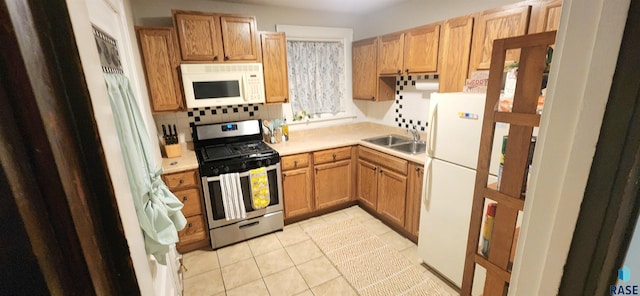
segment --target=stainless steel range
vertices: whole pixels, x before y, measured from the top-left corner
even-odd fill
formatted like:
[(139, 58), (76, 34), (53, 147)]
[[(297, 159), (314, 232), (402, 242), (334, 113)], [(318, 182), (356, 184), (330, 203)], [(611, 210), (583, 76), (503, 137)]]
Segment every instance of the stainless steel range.
[[(260, 119), (234, 122), (202, 125), (193, 126), (194, 146), (198, 160), (210, 232), (211, 244), (214, 249), (282, 229), (284, 225), (283, 221), (282, 188), (280, 158), (278, 152), (266, 145), (262, 140), (262, 125)], [(227, 220), (225, 214), (221, 184), (222, 174), (239, 173), (243, 204), (246, 210), (246, 218)], [(250, 170), (263, 167), (266, 169), (269, 201), (268, 206), (256, 210), (252, 205), (252, 198)]]

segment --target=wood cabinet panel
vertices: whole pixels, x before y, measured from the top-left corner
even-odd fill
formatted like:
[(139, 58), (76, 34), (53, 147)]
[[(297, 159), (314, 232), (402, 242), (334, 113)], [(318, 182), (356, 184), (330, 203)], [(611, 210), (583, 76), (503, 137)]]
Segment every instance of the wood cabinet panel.
[(309, 163), (309, 154), (305, 153), (301, 154), (300, 154), (285, 156), (281, 157), (281, 162), (282, 170), (287, 170), (308, 167)]
[(474, 20), (473, 16), (466, 16), (448, 20), (443, 25), (441, 59), (439, 82), (439, 92), (460, 92), (463, 90), (469, 69), (473, 28)]
[(406, 207), (405, 218), (405, 229), (415, 236), (418, 236), (419, 232), (420, 214), (420, 209), (421, 205), (423, 184), (424, 170), (422, 165), (414, 163), (410, 163), (409, 166), (407, 189)]
[[(469, 73), (478, 70), (484, 70), (489, 69), (494, 40), (511, 37), (525, 35), (528, 30), (529, 19), (531, 6), (520, 3), (486, 11), (480, 14), (478, 21), (474, 29), (471, 59)], [(519, 50), (512, 50), (507, 52), (506, 65), (519, 60)]]
[(196, 170), (192, 170), (183, 172), (176, 173), (163, 175), (166, 184), (170, 190), (177, 190), (190, 187), (199, 186), (198, 178), (198, 174)]
[(204, 212), (202, 206), (202, 197), (200, 193), (200, 188), (191, 188), (189, 189), (181, 190), (173, 192), (176, 196), (184, 205), (182, 212), (185, 217), (201, 214)]
[(404, 49), (404, 43), (405, 33), (396, 33), (379, 37), (378, 46), (378, 74), (383, 75), (397, 75), (402, 74)]
[(378, 188), (377, 184), (378, 176), (377, 166), (373, 164), (363, 160), (359, 160), (357, 167), (357, 190), (356, 192), (358, 200), (371, 209), (376, 210), (377, 204), (377, 192)]
[(313, 202), (311, 173), (311, 169), (307, 167), (301, 169), (291, 170), (283, 172), (283, 193), (285, 218), (289, 218), (304, 214), (310, 213), (313, 209)]
[(433, 24), (415, 28), (406, 32), (404, 38), (404, 66), (403, 70), (405, 74), (424, 73), (434, 72), (438, 71), (438, 56), (440, 33), (440, 24)]
[(174, 17), (175, 25), (178, 31), (178, 35), (182, 59), (188, 61), (221, 61), (223, 56), (222, 39), (219, 20), (215, 15), (207, 14), (200, 14), (193, 12), (174, 12)]
[(182, 245), (188, 245), (186, 244), (194, 243), (208, 239), (208, 235), (206, 229), (206, 224), (204, 219), (204, 215), (194, 215), (196, 216), (186, 217), (187, 223), (184, 229), (178, 232), (179, 240), (178, 248), (180, 249)]
[(544, 1), (532, 7), (531, 18), (529, 29), (529, 34), (536, 33), (546, 32), (551, 31), (558, 30), (559, 26), (562, 8), (562, 0), (551, 0), (549, 1)]
[(331, 149), (327, 150), (319, 151), (313, 153), (314, 161), (315, 164), (321, 164), (336, 161), (343, 160), (351, 158), (351, 147), (343, 147), (339, 148)]
[(352, 186), (351, 167), (351, 159), (330, 163), (315, 166), (314, 184), (315, 194), (316, 208), (319, 209), (325, 208), (347, 202), (351, 199)]
[(405, 223), (405, 210), (407, 187), (407, 177), (382, 167), (379, 169), (378, 188), (378, 194), (377, 211), (391, 220), (398, 225), (404, 227)]
[(262, 58), (264, 77), (266, 103), (284, 103), (288, 101), (289, 93), (288, 74), (286, 48), (286, 38), (285, 33), (262, 33), (261, 38)]
[(220, 16), (220, 23), (221, 27), (224, 56), (224, 61), (242, 61), (257, 60), (258, 56), (256, 25), (255, 17), (245, 16), (228, 16)]
[(136, 27), (136, 31), (141, 52), (151, 107), (153, 112), (179, 111), (183, 109), (183, 96), (178, 73), (178, 69), (180, 61), (178, 54), (178, 46), (175, 35), (175, 31), (171, 28), (160, 28)]
[(353, 99), (366, 100), (370, 100), (375, 101), (378, 97), (378, 93), (377, 52), (377, 48), (378, 40), (377, 37), (354, 42), (352, 45), (352, 69)]
[(406, 160), (391, 156), (387, 154), (365, 147), (359, 146), (359, 157), (375, 163), (377, 163), (385, 167), (396, 171), (402, 174), (406, 175), (408, 162)]

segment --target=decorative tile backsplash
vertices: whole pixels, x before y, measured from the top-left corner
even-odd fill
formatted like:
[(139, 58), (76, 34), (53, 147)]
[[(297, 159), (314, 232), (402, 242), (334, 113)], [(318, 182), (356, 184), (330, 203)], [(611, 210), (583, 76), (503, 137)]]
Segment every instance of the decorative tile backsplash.
[[(415, 125), (419, 131), (426, 131), (428, 124), (428, 99), (426, 103), (416, 104), (415, 100), (424, 100), (422, 97), (423, 91), (416, 92), (415, 89), (416, 81), (421, 80), (430, 80), (437, 81), (439, 75), (411, 75), (407, 76), (400, 76), (396, 80), (396, 99), (394, 105), (391, 107), (395, 108), (395, 121), (398, 127), (409, 129)], [(419, 94), (417, 98), (412, 97), (416, 93)], [(412, 96), (411, 99), (407, 98), (408, 96)], [(414, 92), (409, 92), (410, 90)]]
[(212, 107), (196, 108), (190, 109), (186, 112), (180, 112), (154, 115), (154, 119), (158, 131), (158, 135), (162, 136), (162, 125), (169, 125), (173, 126), (175, 124), (179, 134), (184, 133), (186, 141), (192, 141), (192, 126), (195, 125), (256, 119), (265, 119), (282, 118), (282, 105), (249, 104), (247, 105), (233, 105)]

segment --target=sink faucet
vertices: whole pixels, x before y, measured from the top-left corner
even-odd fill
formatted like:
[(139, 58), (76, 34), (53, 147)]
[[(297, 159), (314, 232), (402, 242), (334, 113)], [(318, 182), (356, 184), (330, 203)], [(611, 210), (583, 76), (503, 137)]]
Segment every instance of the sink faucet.
[(412, 133), (413, 139), (414, 142), (418, 142), (420, 139), (420, 135), (419, 135), (417, 130), (416, 125), (413, 125), (413, 129), (408, 130)]

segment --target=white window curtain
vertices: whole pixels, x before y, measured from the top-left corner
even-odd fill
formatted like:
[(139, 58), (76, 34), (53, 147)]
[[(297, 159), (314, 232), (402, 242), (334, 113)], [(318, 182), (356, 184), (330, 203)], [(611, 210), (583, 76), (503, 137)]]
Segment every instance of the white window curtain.
[(341, 101), (345, 92), (345, 69), (344, 46), (342, 42), (310, 41), (287, 40), (289, 87), (292, 109), (294, 113), (305, 110), (307, 114), (336, 113), (344, 111)]

